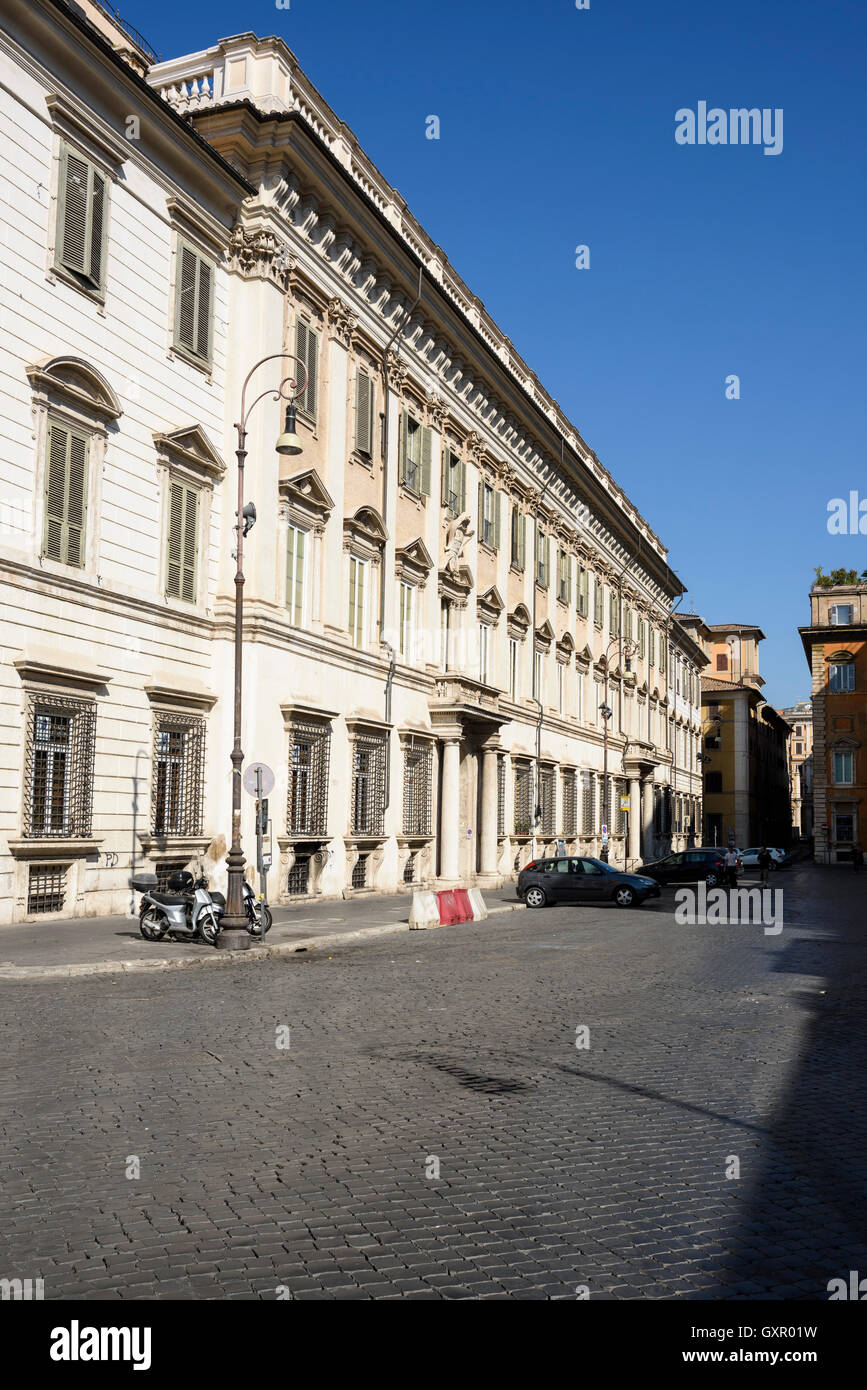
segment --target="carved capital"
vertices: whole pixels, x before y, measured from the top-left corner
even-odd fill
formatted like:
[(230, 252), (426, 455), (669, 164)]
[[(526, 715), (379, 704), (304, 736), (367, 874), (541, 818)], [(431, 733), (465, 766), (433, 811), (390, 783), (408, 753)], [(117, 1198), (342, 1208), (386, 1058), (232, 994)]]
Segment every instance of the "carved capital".
[(347, 304), (338, 296), (334, 296), (328, 302), (328, 329), (330, 337), (340, 342), (348, 349), (351, 345), (352, 337), (357, 325), (357, 318)]

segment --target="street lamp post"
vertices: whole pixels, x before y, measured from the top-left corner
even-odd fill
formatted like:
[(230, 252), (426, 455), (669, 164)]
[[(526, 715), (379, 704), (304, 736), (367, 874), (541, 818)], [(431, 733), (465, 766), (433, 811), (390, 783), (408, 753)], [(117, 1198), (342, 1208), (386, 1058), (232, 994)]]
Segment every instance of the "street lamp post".
[[(234, 742), (230, 759), (232, 766), (232, 843), (227, 859), (228, 875), (227, 906), (217, 944), (219, 949), (248, 949), (250, 942), (243, 902), (243, 884), (244, 858), (241, 842), (241, 772), (244, 756), (241, 746), (242, 696), (243, 590), (243, 540), (255, 521), (256, 513), (253, 504), (244, 505), (244, 472), (246, 456), (247, 423), (254, 406), (266, 396), (288, 401), (283, 432), (278, 439), (275, 448), (280, 455), (294, 456), (302, 452), (296, 431), (296, 399), (306, 387), (307, 375), (303, 362), (292, 354), (283, 352), (262, 358), (249, 372), (242, 386), (240, 419), (235, 426), (238, 438), (237, 461), (236, 560), (234, 630)], [(265, 390), (246, 407), (246, 390), (251, 377), (264, 363), (277, 359), (289, 359), (301, 367), (302, 377), (300, 387), (297, 377), (289, 376), (282, 380), (276, 392)]]

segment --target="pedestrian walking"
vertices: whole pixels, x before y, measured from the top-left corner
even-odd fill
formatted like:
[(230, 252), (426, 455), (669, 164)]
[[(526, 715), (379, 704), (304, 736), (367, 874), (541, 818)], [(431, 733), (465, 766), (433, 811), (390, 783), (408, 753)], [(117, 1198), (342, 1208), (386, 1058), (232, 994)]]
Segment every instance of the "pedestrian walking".
[(737, 869), (739, 862), (739, 855), (735, 848), (730, 846), (725, 855), (724, 862), (727, 886), (734, 888), (737, 886)]
[(853, 866), (854, 872), (859, 873), (863, 867), (864, 857), (863, 850), (860, 845), (856, 844), (853, 851)]
[(768, 883), (768, 879), (771, 863), (771, 856), (766, 847), (762, 846), (759, 851), (757, 858), (758, 865), (760, 873), (760, 882), (762, 887), (766, 887)]

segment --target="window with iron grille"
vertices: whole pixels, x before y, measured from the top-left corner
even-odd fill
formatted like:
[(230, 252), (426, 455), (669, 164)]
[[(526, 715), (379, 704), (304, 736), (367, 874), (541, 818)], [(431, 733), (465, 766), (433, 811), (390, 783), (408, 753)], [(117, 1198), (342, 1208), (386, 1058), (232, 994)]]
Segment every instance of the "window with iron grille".
[(414, 748), (406, 747), (404, 753), (403, 833), (407, 835), (431, 835), (431, 825), (432, 749), (428, 746)]
[(403, 882), (410, 885), (416, 881), (416, 865), (417, 855), (410, 854), (404, 867), (403, 876)]
[(595, 833), (595, 818), (594, 774), (589, 771), (583, 771), (581, 775), (582, 779), (582, 835), (591, 836)]
[(92, 796), (96, 707), (94, 703), (72, 699), (47, 697), (33, 699), (28, 716), (25, 762), (25, 835), (29, 837), (87, 837), (91, 830)]
[(542, 768), (539, 774), (539, 804), (541, 811), (540, 829), (543, 836), (549, 837), (555, 835), (555, 777), (554, 770), (550, 768)]
[(327, 797), (331, 730), (330, 725), (298, 722), (290, 727), (288, 780), (287, 831), (288, 835), (323, 835), (327, 833)]
[(364, 888), (367, 883), (367, 862), (368, 856), (361, 854), (353, 867), (351, 877), (351, 888)]
[(505, 759), (501, 754), (497, 760), (497, 837), (505, 837)]
[(157, 890), (164, 893), (169, 891), (169, 879), (186, 869), (187, 860), (178, 859), (165, 859), (155, 862), (154, 872), (157, 879)]
[(310, 860), (309, 856), (299, 856), (295, 860), (287, 876), (287, 896), (304, 895), (308, 893)]
[(387, 745), (385, 736), (377, 733), (362, 733), (355, 736), (352, 743), (352, 782), (351, 833), (363, 835), (382, 835), (384, 820), (384, 797), (386, 754)]
[(626, 797), (626, 784), (625, 780), (617, 779), (614, 784), (614, 814), (612, 818), (614, 822), (614, 833), (619, 836), (625, 834), (625, 827), (626, 813), (621, 807), (621, 798)]
[(519, 835), (530, 833), (532, 818), (531, 793), (531, 770), (529, 764), (524, 763), (515, 765), (515, 806), (514, 813), (515, 833)]
[(62, 911), (65, 905), (67, 870), (67, 866), (62, 864), (46, 864), (44, 865), (33, 865), (29, 867), (27, 910), (28, 914), (44, 913)]
[(562, 793), (563, 799), (563, 832), (565, 837), (574, 837), (577, 833), (577, 808), (576, 773), (570, 769), (563, 773)]
[(169, 714), (162, 714), (156, 719), (151, 830), (153, 834), (162, 836), (181, 835), (198, 835), (202, 833), (205, 759), (205, 720), (200, 717)]

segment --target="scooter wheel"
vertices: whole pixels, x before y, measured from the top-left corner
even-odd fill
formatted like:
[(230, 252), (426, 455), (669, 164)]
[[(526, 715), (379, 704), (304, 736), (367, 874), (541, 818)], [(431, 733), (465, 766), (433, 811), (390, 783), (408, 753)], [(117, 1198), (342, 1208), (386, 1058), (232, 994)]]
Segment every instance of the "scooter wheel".
[(207, 944), (216, 945), (217, 938), (220, 930), (218, 922), (211, 913), (203, 914), (199, 918), (199, 929), (203, 939)]
[(259, 905), (248, 929), (251, 936), (258, 937), (264, 936), (270, 929), (273, 923), (273, 919), (271, 909), (265, 903)]
[(140, 915), (140, 932), (147, 941), (157, 941), (162, 939), (166, 934), (168, 927), (164, 917), (154, 908), (150, 908)]

